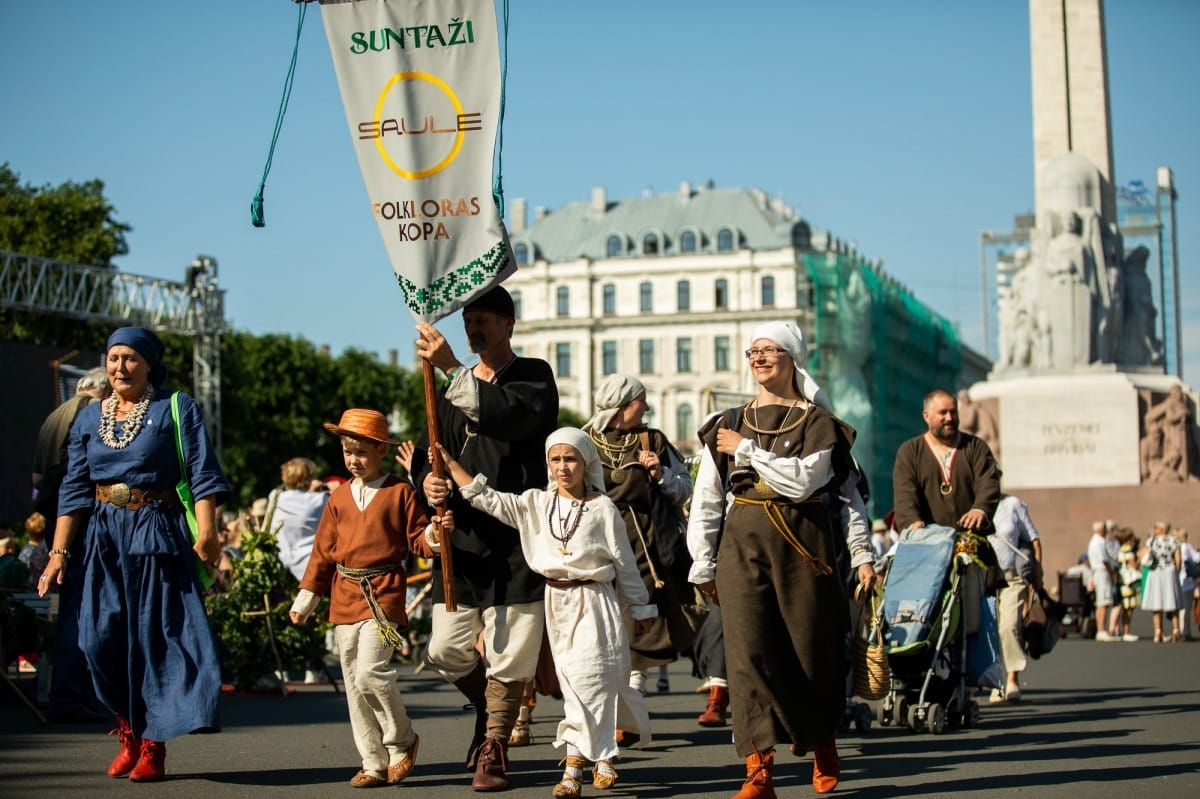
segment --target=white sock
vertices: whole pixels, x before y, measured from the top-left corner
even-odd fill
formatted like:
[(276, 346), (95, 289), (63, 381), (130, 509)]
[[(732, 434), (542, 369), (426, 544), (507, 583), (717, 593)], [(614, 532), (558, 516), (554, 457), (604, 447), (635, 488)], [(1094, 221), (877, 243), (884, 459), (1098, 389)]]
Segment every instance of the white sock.
[(646, 685), (647, 675), (645, 671), (635, 670), (630, 672), (629, 686), (639, 692), (644, 694)]

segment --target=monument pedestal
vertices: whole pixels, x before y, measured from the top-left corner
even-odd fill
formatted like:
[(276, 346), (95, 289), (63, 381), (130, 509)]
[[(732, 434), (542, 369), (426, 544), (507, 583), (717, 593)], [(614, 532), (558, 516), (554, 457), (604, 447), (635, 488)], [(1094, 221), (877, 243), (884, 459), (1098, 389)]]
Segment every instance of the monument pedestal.
[(1131, 528), (1143, 539), (1154, 521), (1164, 519), (1179, 527), (1200, 530), (1200, 482), (1144, 484), (1142, 480), (1142, 421), (1152, 397), (1164, 395), (1181, 380), (1158, 372), (1120, 371), (1108, 364), (1058, 375), (1000, 376), (970, 387), (970, 399), (991, 411), (998, 421), (1003, 490), (1018, 496), (1029, 505), (1032, 518), (1042, 537), (1048, 587), (1054, 588), (1053, 574), (1070, 566), (1086, 548), (1093, 521), (1112, 519)]

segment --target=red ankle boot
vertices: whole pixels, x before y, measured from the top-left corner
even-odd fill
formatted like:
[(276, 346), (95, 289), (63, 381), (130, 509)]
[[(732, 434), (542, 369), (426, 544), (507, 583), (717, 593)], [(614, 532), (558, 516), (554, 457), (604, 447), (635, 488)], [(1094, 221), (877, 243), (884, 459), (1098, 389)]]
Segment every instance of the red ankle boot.
[(107, 769), (107, 774), (112, 777), (124, 777), (134, 768), (138, 761), (140, 752), (141, 740), (134, 735), (130, 726), (124, 718), (117, 716), (117, 728), (110, 731), (109, 735), (117, 735), (120, 745), (120, 750)]
[(136, 766), (129, 774), (129, 780), (140, 782), (153, 782), (162, 781), (165, 777), (165, 767), (166, 747), (164, 742), (158, 742), (147, 739), (141, 740), (140, 758)]
[(827, 742), (817, 745), (814, 749), (813, 784), (815, 791), (820, 794), (828, 793), (834, 790), (838, 784), (840, 776), (840, 759), (837, 751), (835, 737), (831, 736)]
[(729, 700), (728, 688), (724, 686), (712, 686), (709, 690), (709, 695), (706, 709), (697, 719), (698, 725), (706, 727), (717, 727), (725, 725)]
[(773, 785), (773, 769), (774, 749), (769, 749), (765, 753), (756, 750), (746, 758), (746, 765), (747, 777), (740, 791), (732, 799), (776, 799), (776, 795)]

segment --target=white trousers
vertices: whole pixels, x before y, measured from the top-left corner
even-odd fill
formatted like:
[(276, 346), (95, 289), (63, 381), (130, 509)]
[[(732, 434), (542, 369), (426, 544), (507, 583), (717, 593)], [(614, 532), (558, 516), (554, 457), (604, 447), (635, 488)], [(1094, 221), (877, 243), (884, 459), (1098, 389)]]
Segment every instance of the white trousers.
[(400, 762), (404, 750), (412, 744), (415, 734), (402, 699), (398, 682), (400, 665), (392, 661), (393, 647), (381, 638), (375, 620), (369, 619), (353, 624), (336, 625), (333, 630), (339, 651), (353, 737), (362, 761), (362, 769), (378, 777), (386, 777), (387, 766)]
[(475, 645), (482, 631), (487, 677), (504, 682), (529, 682), (536, 672), (545, 621), (544, 603), (539, 602), (478, 608), (460, 606), (455, 612), (447, 612), (444, 604), (433, 604), (432, 629), (426, 659), (447, 681), (454, 682), (472, 671), (479, 659)]

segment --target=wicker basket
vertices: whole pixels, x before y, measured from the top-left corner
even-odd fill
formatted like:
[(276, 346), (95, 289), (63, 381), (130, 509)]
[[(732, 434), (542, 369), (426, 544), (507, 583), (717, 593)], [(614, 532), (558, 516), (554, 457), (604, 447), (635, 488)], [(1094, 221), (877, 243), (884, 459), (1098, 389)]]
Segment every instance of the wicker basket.
[(884, 698), (889, 692), (891, 687), (891, 670), (883, 639), (882, 606), (871, 602), (871, 612), (867, 613), (867, 602), (863, 602), (860, 609), (858, 629), (854, 639), (854, 678), (853, 689), (854, 695), (866, 700), (876, 700)]

